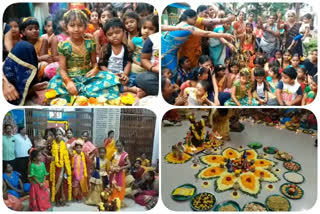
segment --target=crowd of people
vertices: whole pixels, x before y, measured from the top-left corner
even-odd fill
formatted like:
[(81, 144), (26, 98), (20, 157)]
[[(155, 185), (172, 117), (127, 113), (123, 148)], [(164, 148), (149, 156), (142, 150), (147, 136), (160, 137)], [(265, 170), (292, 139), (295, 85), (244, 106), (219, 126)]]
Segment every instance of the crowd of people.
[(114, 131), (109, 131), (102, 147), (96, 147), (89, 139), (89, 132), (85, 130), (79, 138), (74, 137), (72, 129), (52, 128), (45, 130), (44, 139), (39, 133), (32, 143), (26, 134), (26, 127), (20, 127), (17, 134), (13, 134), (13, 126), (10, 124), (4, 124), (3, 147), (3, 195), (5, 204), (12, 210), (20, 211), (24, 210), (37, 211), (44, 211), (53, 210), (52, 202), (57, 206), (65, 206), (68, 201), (76, 201), (95, 206), (100, 209), (102, 205), (106, 211), (109, 203), (116, 202), (116, 206), (113, 211), (118, 210), (126, 206), (123, 199), (126, 197), (130, 198), (140, 205), (150, 209), (157, 203), (158, 197), (158, 167), (152, 167), (150, 162), (144, 153), (140, 157), (136, 157), (134, 164), (132, 166), (129, 159), (129, 155), (124, 149), (124, 142), (114, 139)]
[(101, 97), (108, 100), (117, 99), (123, 92), (129, 92), (138, 98), (158, 94), (158, 70), (159, 53), (158, 30), (159, 26), (157, 13), (151, 5), (144, 3), (123, 3), (122, 7), (115, 8), (112, 3), (69, 3), (67, 9), (60, 9), (46, 18), (43, 26), (45, 33), (40, 36), (38, 17), (23, 17), (19, 19), (11, 16), (4, 29), (4, 54), (3, 79), (3, 92), (6, 100), (12, 104), (23, 105), (27, 103), (45, 105), (45, 92), (49, 89), (55, 90), (55, 97), (65, 99), (70, 102), (72, 96), (79, 95), (96, 98)]
[(163, 25), (161, 28), (163, 32), (161, 36), (162, 68), (161, 89), (164, 99), (172, 105), (197, 106), (216, 106), (220, 105), (231, 106), (255, 106), (259, 105), (286, 106), (294, 106), (310, 104), (314, 100), (317, 93), (317, 60), (318, 54), (317, 49), (307, 50), (304, 44), (312, 39), (316, 39), (315, 30), (312, 25), (313, 16), (308, 13), (298, 18), (294, 10), (287, 10), (284, 18), (280, 11), (275, 14), (271, 14), (266, 17), (255, 17), (254, 13), (245, 14), (242, 10), (238, 12), (237, 17), (231, 13), (220, 9), (214, 5), (199, 5), (197, 10), (189, 9), (184, 10), (180, 16), (179, 22), (174, 26)]

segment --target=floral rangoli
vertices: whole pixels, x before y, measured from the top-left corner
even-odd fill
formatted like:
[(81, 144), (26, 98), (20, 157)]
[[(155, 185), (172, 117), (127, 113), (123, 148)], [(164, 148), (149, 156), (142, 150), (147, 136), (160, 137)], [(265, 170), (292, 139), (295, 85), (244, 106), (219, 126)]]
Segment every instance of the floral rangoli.
[(203, 163), (207, 165), (206, 167), (200, 170), (196, 176), (202, 179), (211, 179), (216, 178), (215, 184), (215, 188), (217, 192), (221, 192), (232, 189), (239, 189), (243, 192), (252, 196), (257, 197), (261, 189), (261, 182), (268, 182), (272, 183), (280, 180), (272, 171), (272, 167), (275, 166), (275, 162), (267, 159), (259, 159), (257, 152), (253, 149), (249, 149), (241, 151), (228, 147), (219, 155), (206, 155), (199, 158)]

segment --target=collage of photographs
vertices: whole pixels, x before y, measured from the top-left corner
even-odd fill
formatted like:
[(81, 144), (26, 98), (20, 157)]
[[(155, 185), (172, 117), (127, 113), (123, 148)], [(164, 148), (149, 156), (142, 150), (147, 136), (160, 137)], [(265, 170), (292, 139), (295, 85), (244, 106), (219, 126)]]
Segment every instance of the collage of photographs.
[(142, 2), (105, 1), (81, 2), (68, 1), (50, 2), (36, 1), (6, 2), (2, 8), (2, 85), (0, 119), (2, 126), (2, 151), (1, 208), (4, 212), (15, 211), (73, 211), (102, 212), (115, 211), (140, 213), (148, 210), (152, 213), (207, 211), (247, 212), (290, 211), (312, 211), (317, 208), (318, 187), (317, 122), (319, 100), (317, 96), (318, 36), (318, 6), (313, 2), (307, 2), (213, 1), (207, 0), (178, 2), (167, 0), (160, 2), (146, 0)]

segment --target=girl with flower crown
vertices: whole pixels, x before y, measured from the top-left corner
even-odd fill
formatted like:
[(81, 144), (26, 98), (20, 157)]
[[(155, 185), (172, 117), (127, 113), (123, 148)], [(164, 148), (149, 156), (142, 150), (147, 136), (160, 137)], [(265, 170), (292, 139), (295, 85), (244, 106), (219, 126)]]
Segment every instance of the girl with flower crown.
[(73, 194), (73, 198), (78, 201), (82, 200), (84, 196), (86, 196), (88, 192), (87, 177), (87, 171), (86, 160), (84, 152), (82, 152), (82, 148), (84, 143), (80, 138), (75, 141), (75, 145), (72, 156), (72, 180)]
[(51, 197), (51, 201), (56, 202), (57, 206), (65, 205), (65, 200), (72, 200), (72, 186), (71, 167), (70, 162), (69, 155), (66, 144), (63, 140), (63, 135), (62, 131), (58, 129), (55, 134), (55, 138), (52, 143), (52, 147), (51, 151), (53, 159), (50, 165), (50, 175)]

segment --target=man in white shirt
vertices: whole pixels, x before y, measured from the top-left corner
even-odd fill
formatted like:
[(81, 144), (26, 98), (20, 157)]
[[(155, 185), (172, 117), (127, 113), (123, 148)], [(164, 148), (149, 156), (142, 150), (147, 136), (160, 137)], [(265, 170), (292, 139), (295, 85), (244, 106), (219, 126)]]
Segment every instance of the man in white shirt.
[(28, 168), (29, 156), (28, 152), (29, 150), (32, 146), (32, 144), (30, 140), (26, 134), (26, 128), (22, 126), (18, 128), (18, 132), (15, 136), (16, 141), (15, 144), (15, 150), (17, 171), (21, 174), (21, 179), (23, 183), (27, 182), (29, 180), (27, 179), (28, 173)]

